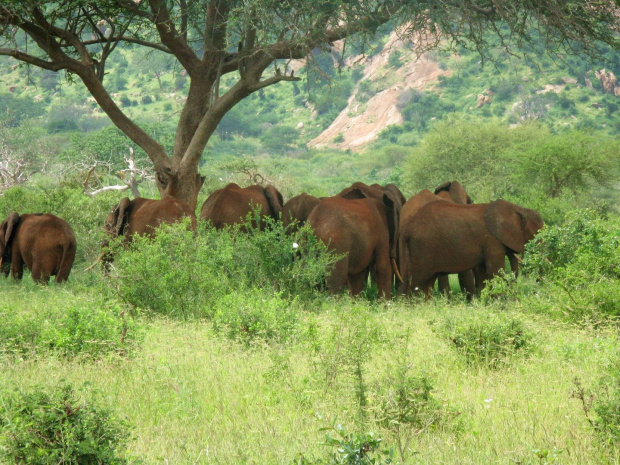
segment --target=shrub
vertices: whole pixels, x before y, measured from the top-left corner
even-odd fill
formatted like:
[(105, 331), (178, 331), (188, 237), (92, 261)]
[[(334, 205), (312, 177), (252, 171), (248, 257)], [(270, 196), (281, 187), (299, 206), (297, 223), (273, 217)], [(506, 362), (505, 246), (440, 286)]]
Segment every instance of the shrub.
[(69, 464), (104, 464), (117, 465), (131, 463), (125, 455), (125, 447), (130, 435), (128, 423), (116, 418), (112, 412), (79, 398), (69, 384), (55, 389), (37, 387), (25, 392), (15, 391), (2, 393), (3, 401), (0, 405), (0, 426), (2, 430), (0, 437), (0, 457), (4, 463), (16, 463), (36, 465)]
[(147, 105), (145, 104), (149, 104), (153, 103), (153, 100), (151, 96), (149, 95), (145, 95), (141, 97), (141, 103)]
[(321, 445), (337, 449), (330, 453), (327, 458), (318, 458), (310, 459), (301, 455), (294, 463), (302, 465), (385, 465), (393, 463), (393, 448), (383, 445), (383, 439), (373, 433), (353, 433), (347, 432), (345, 428), (334, 419), (332, 425), (326, 428), (322, 428), (321, 431), (329, 431), (325, 434), (325, 438)]
[(21, 289), (4, 282), (3, 298), (0, 304), (0, 319), (4, 322), (0, 327), (0, 352), (9, 354), (32, 355), (50, 352), (66, 357), (82, 356), (97, 358), (113, 353), (124, 354), (131, 350), (142, 338), (142, 328), (131, 318), (125, 316), (121, 306), (94, 292), (93, 297), (80, 295), (74, 296), (70, 291), (37, 287), (33, 289)]
[[(162, 226), (154, 238), (142, 237), (135, 238), (131, 247), (118, 253), (114, 263), (116, 271), (110, 282), (117, 287), (122, 298), (130, 304), (162, 314), (183, 319), (213, 316), (217, 301), (228, 294), (256, 288), (270, 290), (285, 297), (295, 296), (310, 297), (314, 294), (316, 286), (323, 282), (327, 266), (334, 261), (324, 245), (304, 228), (294, 237), (287, 237), (280, 222), (272, 222), (265, 231), (253, 230), (249, 220), (246, 226), (250, 233), (242, 232), (238, 227), (219, 231), (203, 223), (196, 232), (190, 231), (188, 222)], [(293, 242), (299, 243), (298, 254), (293, 260)]]
[(496, 368), (507, 362), (510, 357), (519, 353), (526, 354), (533, 348), (533, 335), (519, 319), (499, 314), (489, 314), (482, 316), (470, 316), (458, 318), (445, 318), (439, 330), (452, 344), (468, 363), (479, 366), (486, 366), (492, 368)]
[(298, 319), (298, 310), (295, 306), (283, 299), (277, 294), (269, 295), (269, 293), (259, 289), (253, 289), (248, 291), (229, 294), (224, 296), (216, 302), (213, 323), (215, 331), (225, 333), (230, 339), (237, 339), (247, 344), (256, 339), (269, 340), (276, 340), (283, 343), (292, 336), (296, 327)]
[(410, 358), (403, 357), (395, 368), (389, 367), (388, 372), (384, 378), (378, 385), (377, 391), (371, 397), (373, 401), (369, 408), (375, 415), (375, 421), (391, 433), (397, 445), (403, 463), (407, 462), (407, 453), (410, 449), (410, 444), (413, 439), (428, 430), (436, 428), (454, 414), (447, 406), (433, 395), (433, 380), (426, 375), (412, 373)]
[(76, 121), (68, 119), (63, 119), (59, 120), (54, 120), (49, 122), (46, 126), (48, 133), (53, 134), (62, 132), (66, 132), (79, 131), (79, 127)]
[(585, 318), (616, 317), (620, 316), (620, 288), (617, 284), (620, 274), (620, 224), (616, 221), (604, 220), (590, 210), (574, 211), (563, 225), (547, 226), (540, 232), (539, 241), (528, 244), (523, 270), (532, 272), (541, 281), (549, 285), (552, 304), (562, 308), (563, 314), (573, 321), (579, 321)]
[(117, 288), (122, 299), (135, 306), (161, 314), (183, 319), (206, 316), (203, 312), (208, 308), (217, 297), (225, 293), (227, 282), (223, 279), (220, 259), (231, 253), (231, 244), (223, 243), (213, 232), (196, 238), (187, 221), (179, 224), (165, 225), (158, 230), (158, 234), (153, 238), (142, 236), (135, 237), (130, 247), (115, 254), (114, 268), (116, 272), (113, 276), (111, 282)]

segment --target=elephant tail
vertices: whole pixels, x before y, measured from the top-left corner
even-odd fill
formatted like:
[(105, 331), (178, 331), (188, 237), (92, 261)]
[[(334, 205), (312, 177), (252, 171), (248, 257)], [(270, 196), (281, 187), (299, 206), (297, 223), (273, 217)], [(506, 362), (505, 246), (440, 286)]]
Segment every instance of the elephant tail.
[(392, 258), (391, 260), (392, 262), (393, 270), (396, 276), (401, 283), (403, 283), (404, 282), (402, 277), (399, 271), (399, 269), (395, 258)]
[(401, 284), (399, 286), (399, 294), (404, 295), (409, 295), (410, 279), (410, 261), (408, 242), (405, 236), (401, 235), (399, 239), (399, 248), (400, 277)]
[(56, 283), (60, 283), (66, 281), (69, 275), (75, 258), (76, 250), (76, 244), (70, 240), (66, 240), (61, 246), (63, 251), (58, 271), (55, 281)]

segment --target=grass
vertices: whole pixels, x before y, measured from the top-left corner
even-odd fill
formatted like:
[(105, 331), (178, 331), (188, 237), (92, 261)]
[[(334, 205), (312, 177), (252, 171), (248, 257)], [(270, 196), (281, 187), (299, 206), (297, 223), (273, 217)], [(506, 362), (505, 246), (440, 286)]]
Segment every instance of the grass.
[[(433, 380), (433, 395), (455, 414), (436, 427), (427, 428), (414, 437), (405, 453), (406, 463), (579, 463), (615, 462), (620, 458), (598, 444), (577, 400), (570, 398), (575, 377), (588, 386), (600, 378), (607, 361), (617, 353), (618, 336), (613, 330), (580, 328), (514, 308), (508, 311), (503, 304), (468, 304), (440, 298), (428, 303), (402, 301), (374, 304), (359, 300), (328, 298), (301, 312), (299, 330), (285, 345), (258, 341), (249, 345), (217, 335), (208, 321), (177, 322), (157, 317), (143, 322), (145, 335), (140, 347), (131, 357), (63, 358), (52, 353), (20, 358), (5, 356), (0, 359), (0, 388), (69, 384), (100, 390), (107, 405), (134, 426), (129, 452), (149, 463), (292, 463), (300, 455), (318, 457), (328, 454), (321, 428), (328, 427), (334, 418), (349, 431), (360, 433), (373, 432), (394, 447), (394, 434), (374, 421), (372, 413), (360, 414), (359, 380), (363, 382), (366, 406), (377, 404), (378, 384), (404, 362), (413, 374), (423, 374)], [(518, 317), (533, 331), (537, 349), (525, 357), (513, 356), (509, 365), (496, 369), (466, 363), (432, 325), (438, 318), (457, 320), (465, 315), (479, 319), (498, 314)], [(7, 301), (48, 299), (49, 293), (86, 292), (77, 275), (76, 283), (64, 288), (29, 286), (27, 295), (17, 286), (0, 281), (0, 290)], [(50, 305), (61, 306), (61, 299), (50, 299)], [(361, 374), (351, 370), (358, 360)]]

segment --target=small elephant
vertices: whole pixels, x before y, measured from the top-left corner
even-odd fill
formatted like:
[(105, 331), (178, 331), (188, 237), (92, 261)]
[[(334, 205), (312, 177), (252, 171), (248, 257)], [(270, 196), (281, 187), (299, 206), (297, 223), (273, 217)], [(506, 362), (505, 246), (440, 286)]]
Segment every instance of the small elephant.
[(7, 277), (9, 272), (14, 279), (22, 279), (24, 263), (30, 271), (34, 281), (40, 283), (48, 283), (50, 276), (56, 276), (55, 282), (60, 283), (67, 280), (74, 262), (76, 251), (76, 240), (73, 230), (67, 222), (53, 214), (25, 214), (11, 213), (0, 225), (0, 269)]
[(502, 200), (497, 200), (492, 203), (463, 205), (439, 201), (426, 204), (401, 227), (401, 263), (406, 262), (403, 274), (405, 294), (415, 290), (423, 291), (428, 298), (435, 279), (441, 274), (456, 273), (472, 269), (480, 270), (483, 278), (490, 279), (505, 267), (505, 255), (513, 253), (523, 253), (525, 246), (543, 226), (544, 222), (539, 212)]
[(398, 232), (398, 202), (389, 191), (382, 194), (381, 199), (369, 198), (360, 188), (354, 188), (345, 193), (345, 197), (336, 196), (322, 199), (312, 211), (307, 221), (312, 227), (315, 235), (327, 245), (328, 249), (339, 255), (345, 255), (333, 267), (327, 281), (328, 290), (332, 293), (340, 293), (348, 283), (353, 296), (361, 293), (369, 271), (376, 282), (380, 297), (390, 298), (394, 270)]
[(311, 212), (321, 199), (307, 194), (305, 192), (293, 197), (285, 203), (282, 209), (282, 222), (287, 234), (293, 234), (305, 224)]
[(280, 192), (272, 185), (263, 186), (255, 185), (243, 188), (233, 182), (226, 186), (213, 192), (202, 205), (200, 219), (210, 221), (216, 229), (220, 229), (237, 224), (244, 225), (247, 216), (255, 207), (260, 206), (260, 226), (253, 219), (251, 227), (263, 230), (266, 224), (263, 218), (268, 217), (278, 220), (282, 211), (283, 203), (283, 198)]

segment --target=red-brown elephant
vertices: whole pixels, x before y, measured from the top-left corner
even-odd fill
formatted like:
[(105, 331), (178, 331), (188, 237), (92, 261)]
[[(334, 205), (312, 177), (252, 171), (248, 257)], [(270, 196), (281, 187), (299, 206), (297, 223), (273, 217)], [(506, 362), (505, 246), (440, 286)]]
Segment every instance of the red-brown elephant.
[(312, 227), (316, 236), (327, 245), (328, 249), (343, 257), (333, 267), (327, 279), (328, 290), (332, 293), (340, 293), (348, 283), (351, 293), (355, 296), (362, 291), (369, 271), (376, 281), (380, 297), (390, 298), (396, 254), (400, 203), (391, 192), (384, 192), (380, 200), (370, 197), (358, 188), (353, 188), (343, 195), (322, 199), (309, 215), (308, 222)]
[(41, 283), (48, 283), (50, 276), (56, 276), (55, 281), (59, 283), (66, 281), (70, 273), (76, 255), (76, 240), (73, 230), (67, 222), (53, 214), (25, 214), (11, 213), (0, 225), (0, 269), (7, 277), (9, 273), (15, 279), (22, 279), (24, 265), (30, 270), (34, 281)]
[(304, 226), (311, 212), (321, 199), (310, 195), (305, 193), (303, 193), (293, 197), (284, 204), (282, 211), (282, 222), (286, 232), (289, 234), (293, 234), (300, 228)]
[[(176, 178), (170, 178), (168, 186), (161, 199), (148, 199), (139, 197), (132, 200), (126, 197), (121, 200), (108, 215), (104, 223), (105, 236), (102, 242), (103, 251), (97, 262), (103, 260), (105, 270), (114, 258), (105, 251), (110, 241), (122, 236), (124, 245), (130, 243), (134, 235), (152, 235), (157, 227), (163, 224), (168, 224), (180, 221), (185, 217), (191, 218), (191, 228), (196, 229), (195, 202), (191, 204), (178, 200), (176, 194), (177, 182)], [(197, 176), (194, 188), (197, 194), (205, 179), (201, 176)]]
[(502, 200), (484, 204), (461, 205), (442, 201), (432, 202), (420, 208), (418, 212), (401, 226), (401, 266), (406, 263), (403, 269), (404, 290), (406, 294), (417, 289), (429, 297), (435, 279), (441, 274), (456, 273), (476, 268), (481, 269), (486, 279), (493, 278), (505, 265), (505, 255), (512, 253), (522, 253), (526, 244), (542, 227), (544, 223), (539, 212)]
[(263, 186), (255, 185), (243, 188), (231, 182), (226, 186), (213, 192), (202, 205), (200, 219), (210, 221), (216, 229), (220, 229), (237, 224), (244, 224), (247, 217), (256, 207), (260, 207), (260, 214), (261, 220), (259, 226), (253, 219), (252, 226), (263, 230), (265, 226), (264, 217), (270, 217), (277, 221), (282, 211), (283, 198), (280, 192), (272, 185)]
[[(403, 206), (401, 213), (401, 228), (410, 221), (411, 217), (423, 206), (429, 203), (437, 201), (445, 201), (458, 204), (471, 204), (473, 202), (461, 184), (457, 181), (446, 182), (435, 188), (434, 193), (427, 189), (421, 191), (410, 198)], [(465, 293), (469, 300), (476, 292), (474, 273), (471, 269), (458, 273), (459, 282), (461, 290)], [(448, 294), (450, 288), (448, 274), (438, 276), (438, 287), (441, 292)], [(408, 265), (406, 260), (400, 266), (405, 269)], [(401, 270), (404, 275), (407, 271)]]

